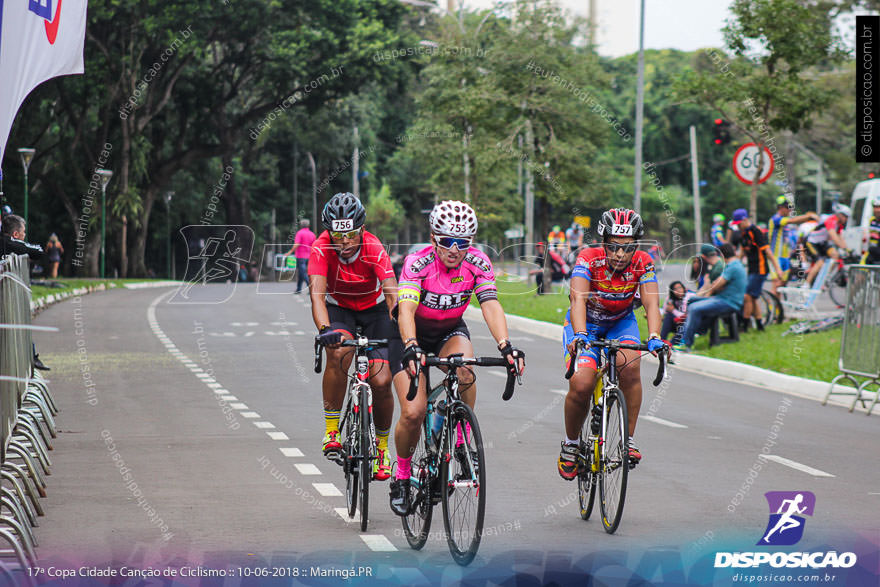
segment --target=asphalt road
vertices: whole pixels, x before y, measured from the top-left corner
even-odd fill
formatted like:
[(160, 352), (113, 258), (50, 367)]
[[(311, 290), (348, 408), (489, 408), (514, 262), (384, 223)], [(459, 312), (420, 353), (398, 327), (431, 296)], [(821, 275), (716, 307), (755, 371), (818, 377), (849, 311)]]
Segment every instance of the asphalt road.
[[(585, 523), (578, 515), (576, 484), (559, 479), (555, 466), (562, 434), (564, 383), (559, 343), (513, 331), (512, 338), (529, 354), (525, 383), (508, 403), (501, 400), (502, 376), (479, 372), (477, 411), (487, 449), (487, 527), (477, 559), (464, 571), (452, 562), (443, 536), (441, 510), (437, 508), (430, 540), (421, 552), (411, 551), (387, 502), (387, 484), (372, 484), (371, 526), (365, 534), (335, 511), (344, 506), (342, 471), (320, 455), (323, 426), (319, 376), (312, 371), (312, 326), (307, 297), (291, 295), (288, 284), (198, 286), (190, 292), (195, 304), (167, 303), (173, 288), (101, 292), (56, 304), (39, 315), (35, 323), (59, 327), (59, 334), (35, 336), (40, 355), (51, 367), (52, 389), (61, 408), (45, 517), (37, 531), (41, 564), (63, 568), (89, 564), (245, 566), (271, 565), (299, 569), (363, 566), (373, 576), (401, 584), (501, 580), (516, 572), (542, 583), (575, 581), (589, 571), (609, 584), (631, 578), (731, 585), (732, 569), (711, 569), (716, 550), (753, 550), (768, 521), (767, 491), (812, 491), (817, 505), (798, 549), (855, 550), (876, 578), (880, 529), (880, 461), (878, 419), (807, 400), (674, 369), (658, 390), (651, 387), (653, 367), (643, 366), (644, 402), (636, 438), (645, 458), (631, 475), (623, 519), (616, 535), (607, 535), (596, 517)], [(484, 324), (470, 323), (478, 355), (496, 353)], [(86, 388), (81, 365), (88, 365), (95, 388)], [(842, 584), (863, 584), (853, 573)], [(767, 445), (771, 460), (757, 458)]]

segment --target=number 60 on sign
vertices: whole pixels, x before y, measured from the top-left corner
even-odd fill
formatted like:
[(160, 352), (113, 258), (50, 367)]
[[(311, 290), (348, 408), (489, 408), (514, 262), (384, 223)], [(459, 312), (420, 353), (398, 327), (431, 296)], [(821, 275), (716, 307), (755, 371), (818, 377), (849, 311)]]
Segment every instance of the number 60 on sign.
[[(733, 160), (733, 169), (738, 179), (743, 182), (750, 185), (754, 182), (760, 161), (759, 156), (759, 149), (755, 143), (750, 142), (743, 145), (736, 151)], [(763, 164), (761, 170), (761, 175), (757, 182), (759, 184), (764, 182), (769, 178), (773, 171), (774, 167), (774, 161), (772, 155), (765, 146), (762, 151), (763, 155)]]

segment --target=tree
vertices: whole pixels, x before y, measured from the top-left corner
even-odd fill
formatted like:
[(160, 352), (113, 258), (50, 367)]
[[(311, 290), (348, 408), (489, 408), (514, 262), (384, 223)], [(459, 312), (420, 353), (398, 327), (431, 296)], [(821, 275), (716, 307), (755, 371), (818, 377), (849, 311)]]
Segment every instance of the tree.
[[(734, 0), (730, 9), (733, 15), (723, 30), (726, 45), (732, 53), (732, 58), (720, 51), (711, 50), (698, 55), (696, 71), (684, 73), (677, 87), (679, 95), (717, 111), (762, 150), (768, 144), (772, 153), (775, 148), (773, 141), (778, 133), (787, 130), (793, 132), (809, 127), (814, 116), (823, 111), (833, 99), (834, 92), (810, 82), (806, 74), (811, 70), (838, 62), (846, 55), (832, 31), (831, 15), (827, 6), (818, 7), (796, 0)], [(756, 218), (758, 183), (754, 182), (751, 189), (750, 214)], [(763, 158), (759, 158), (757, 177), (762, 173)]]

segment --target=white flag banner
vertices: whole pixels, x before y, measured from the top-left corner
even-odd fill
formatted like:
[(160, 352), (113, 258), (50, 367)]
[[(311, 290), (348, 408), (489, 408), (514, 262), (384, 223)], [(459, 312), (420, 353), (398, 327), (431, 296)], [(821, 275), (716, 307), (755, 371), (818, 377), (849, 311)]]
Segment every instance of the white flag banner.
[(0, 0), (0, 163), (18, 109), (29, 93), (41, 83), (56, 76), (68, 74), (80, 74), (84, 72), (83, 52), (86, 22), (87, 0), (7, 0)]

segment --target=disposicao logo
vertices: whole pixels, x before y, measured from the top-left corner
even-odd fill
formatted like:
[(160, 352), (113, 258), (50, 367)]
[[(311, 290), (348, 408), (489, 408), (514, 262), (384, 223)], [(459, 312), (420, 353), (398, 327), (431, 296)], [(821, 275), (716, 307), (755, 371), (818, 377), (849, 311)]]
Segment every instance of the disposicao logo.
[[(805, 516), (813, 516), (816, 499), (814, 493), (807, 491), (773, 491), (765, 493), (770, 511), (769, 520), (761, 539), (757, 542), (757, 546), (792, 546), (801, 540), (805, 526)], [(736, 568), (755, 568), (767, 563), (774, 568), (850, 568), (856, 564), (857, 556), (851, 552), (820, 552), (717, 552), (714, 564), (715, 568), (731, 567)]]
[(52, 0), (29, 0), (29, 4), (28, 9), (38, 16), (44, 19), (44, 24), (47, 38), (50, 44), (54, 44), (56, 40), (59, 26), (62, 0), (58, 0), (56, 9), (55, 9), (53, 18)]
[(769, 521), (763, 537), (758, 541), (757, 545), (791, 546), (797, 543), (803, 536), (805, 521), (802, 515), (812, 516), (815, 508), (815, 495), (808, 491), (797, 491), (791, 492), (773, 491), (765, 493), (770, 509)]

